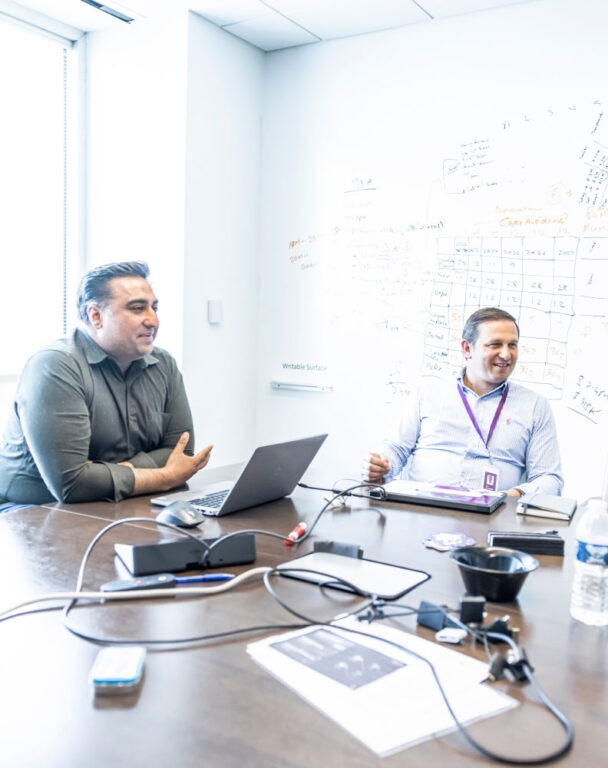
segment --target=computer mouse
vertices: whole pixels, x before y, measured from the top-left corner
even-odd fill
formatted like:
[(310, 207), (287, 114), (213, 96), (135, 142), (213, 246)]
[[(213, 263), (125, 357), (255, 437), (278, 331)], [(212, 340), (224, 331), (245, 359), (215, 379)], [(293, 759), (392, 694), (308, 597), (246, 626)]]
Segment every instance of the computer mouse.
[(166, 506), (157, 514), (156, 520), (174, 525), (178, 527), (191, 528), (198, 526), (204, 521), (205, 517), (201, 512), (184, 500), (177, 500)]

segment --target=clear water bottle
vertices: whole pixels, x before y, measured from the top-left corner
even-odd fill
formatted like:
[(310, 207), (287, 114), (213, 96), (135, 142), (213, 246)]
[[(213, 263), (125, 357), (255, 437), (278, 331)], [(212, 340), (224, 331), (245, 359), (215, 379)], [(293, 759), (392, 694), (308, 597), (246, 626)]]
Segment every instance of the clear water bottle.
[(576, 529), (576, 556), (574, 578), (572, 589), (570, 613), (572, 617), (586, 624), (598, 626), (608, 625), (608, 503), (600, 498), (592, 498), (587, 501), (581, 518)]

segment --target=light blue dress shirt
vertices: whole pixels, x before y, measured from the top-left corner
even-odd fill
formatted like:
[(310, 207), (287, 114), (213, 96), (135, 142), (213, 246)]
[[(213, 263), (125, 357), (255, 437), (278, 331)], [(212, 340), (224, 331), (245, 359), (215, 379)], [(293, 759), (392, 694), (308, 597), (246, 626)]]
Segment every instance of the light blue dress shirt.
[(389, 480), (400, 476), (406, 480), (463, 486), (472, 489), (482, 488), (484, 470), (498, 471), (498, 490), (506, 490), (517, 487), (524, 493), (535, 491), (560, 495), (563, 485), (560, 456), (553, 414), (546, 398), (519, 384), (510, 381), (507, 398), (487, 448), (474, 427), (458, 391), (457, 380), (461, 385), (485, 439), (504, 390), (505, 384), (482, 396), (477, 395), (463, 384), (460, 377), (452, 380), (425, 379), (419, 389), (417, 401), (405, 408), (396, 442), (385, 441), (380, 450), (390, 461), (391, 471), (384, 479)]

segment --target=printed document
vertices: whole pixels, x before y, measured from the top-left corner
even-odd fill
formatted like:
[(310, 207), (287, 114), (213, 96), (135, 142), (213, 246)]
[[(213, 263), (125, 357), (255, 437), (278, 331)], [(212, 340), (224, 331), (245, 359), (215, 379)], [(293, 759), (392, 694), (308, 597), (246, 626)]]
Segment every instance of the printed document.
[(409, 633), (376, 624), (370, 625), (351, 618), (329, 626), (315, 626), (252, 642), (247, 649), (252, 658), (276, 677), (379, 755), (387, 755), (456, 728), (425, 658), (433, 664), (454, 712), (463, 724), (491, 716), (516, 706), (517, 702), (483, 681), (487, 678), (487, 664), (459, 652), (422, 639)]

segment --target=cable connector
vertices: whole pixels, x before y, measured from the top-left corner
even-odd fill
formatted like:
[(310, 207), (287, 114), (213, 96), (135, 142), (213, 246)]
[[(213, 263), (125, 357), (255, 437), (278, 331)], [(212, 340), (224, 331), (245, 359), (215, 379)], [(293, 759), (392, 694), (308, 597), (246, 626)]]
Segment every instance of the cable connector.
[(512, 650), (506, 654), (502, 652), (496, 653), (491, 659), (488, 671), (488, 679), (492, 681), (500, 680), (504, 678), (508, 678), (515, 682), (520, 682), (528, 680), (529, 676), (528, 674), (534, 671), (529, 661), (525, 650), (521, 649), (517, 654)]
[(365, 621), (371, 624), (373, 621), (380, 620), (386, 618), (386, 613), (381, 609), (383, 608), (373, 603), (366, 612), (361, 614), (357, 615), (357, 621)]
[(521, 652), (516, 660), (513, 654), (508, 655), (505, 667), (512, 679), (519, 682), (527, 680), (529, 676), (528, 673), (532, 673), (534, 670), (529, 661), (526, 653), (524, 649), (521, 649)]
[(504, 678), (504, 671), (508, 663), (506, 656), (502, 653), (496, 653), (491, 659), (488, 671), (488, 679), (492, 681), (500, 680)]
[[(518, 633), (519, 629), (510, 626), (510, 617), (506, 615), (501, 618), (496, 619), (489, 625), (481, 627), (481, 630), (485, 633), (504, 636), (509, 638), (513, 638), (513, 635)], [(488, 641), (494, 643), (503, 642), (500, 638), (488, 636)]]

